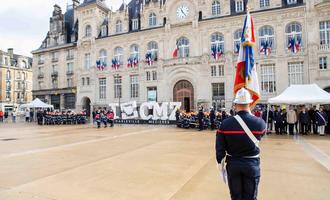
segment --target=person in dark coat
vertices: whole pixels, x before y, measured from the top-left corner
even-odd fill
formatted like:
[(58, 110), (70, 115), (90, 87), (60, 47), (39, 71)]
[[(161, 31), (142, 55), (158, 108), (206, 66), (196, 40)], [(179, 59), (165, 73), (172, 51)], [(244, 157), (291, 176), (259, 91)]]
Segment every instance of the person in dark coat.
[(231, 117), (224, 120), (216, 135), (216, 157), (219, 168), (223, 177), (226, 177), (225, 169), (227, 170), (228, 184), (232, 200), (257, 200), (258, 186), (260, 178), (260, 150), (258, 146), (258, 142), (265, 133), (266, 131), (266, 123), (260, 118), (258, 118), (250, 114), (250, 108), (249, 104), (253, 101), (250, 94), (246, 89), (243, 88), (237, 92), (234, 102), (237, 104), (236, 108), (237, 114), (243, 121), (245, 123), (252, 133), (251, 138), (257, 141), (253, 143), (253, 140), (249, 137), (235, 117)]
[(283, 119), (282, 120), (281, 110), (279, 106), (276, 111), (274, 113), (275, 129), (276, 134), (282, 134), (282, 129), (281, 131), (282, 127)]
[(287, 114), (286, 109), (282, 109), (282, 111), (281, 116), (283, 121), (282, 122), (281, 133), (283, 134), (287, 134), (287, 123), (288, 125), (287, 120)]
[(210, 119), (211, 126), (211, 130), (214, 130), (215, 128), (215, 119), (216, 117), (214, 109), (212, 108), (209, 115)]
[(203, 123), (204, 115), (202, 106), (199, 110), (198, 115), (199, 129), (199, 131), (202, 131), (203, 129), (203, 125), (204, 125)]
[(308, 131), (311, 133), (317, 134), (318, 130), (317, 132), (318, 127), (317, 129), (316, 118), (316, 108), (314, 105), (314, 107), (309, 109), (308, 112), (309, 120)]
[(307, 108), (303, 107), (301, 113), (300, 111), (299, 115), (298, 119), (299, 117), (300, 129), (300, 133), (303, 135), (307, 135), (308, 127), (310, 120), (309, 115), (306, 111), (306, 109)]
[(315, 118), (316, 124), (319, 128), (319, 135), (321, 136), (325, 136), (325, 126), (326, 126), (328, 122), (327, 120), (327, 116), (326, 111), (325, 113), (322, 107), (320, 109), (315, 112)]
[(96, 111), (95, 118), (97, 124), (97, 128), (100, 128), (101, 126), (101, 112), (100, 108)]

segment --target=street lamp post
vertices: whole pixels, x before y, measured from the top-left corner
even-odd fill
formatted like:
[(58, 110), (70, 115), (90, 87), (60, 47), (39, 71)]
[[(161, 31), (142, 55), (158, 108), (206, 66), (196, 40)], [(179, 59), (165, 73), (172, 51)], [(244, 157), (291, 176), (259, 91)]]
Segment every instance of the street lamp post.
[[(120, 89), (119, 91), (117, 87), (115, 89), (118, 96), (119, 110), (119, 116), (120, 120), (122, 117), (121, 113), (122, 115), (121, 108), (121, 97), (122, 93)], [(120, 76), (121, 75), (118, 74), (114, 75), (114, 81), (116, 85), (117, 77), (119, 80)]]

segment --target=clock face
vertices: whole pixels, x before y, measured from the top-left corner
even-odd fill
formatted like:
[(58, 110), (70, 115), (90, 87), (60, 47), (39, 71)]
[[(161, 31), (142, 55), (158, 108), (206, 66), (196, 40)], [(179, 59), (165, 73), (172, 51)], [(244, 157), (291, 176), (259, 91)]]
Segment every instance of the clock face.
[(189, 14), (189, 10), (187, 6), (182, 5), (178, 7), (177, 10), (177, 15), (178, 19), (183, 20), (181, 19), (185, 19), (188, 15)]

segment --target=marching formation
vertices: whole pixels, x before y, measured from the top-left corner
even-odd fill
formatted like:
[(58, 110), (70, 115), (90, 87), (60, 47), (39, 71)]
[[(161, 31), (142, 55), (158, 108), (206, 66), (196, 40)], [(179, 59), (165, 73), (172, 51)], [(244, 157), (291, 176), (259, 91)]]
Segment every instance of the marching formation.
[(85, 111), (79, 112), (81, 113), (76, 113), (72, 111), (61, 112), (55, 111), (45, 110), (39, 109), (37, 112), (37, 119), (38, 125), (63, 125), (82, 124), (86, 124), (87, 120), (87, 116)]

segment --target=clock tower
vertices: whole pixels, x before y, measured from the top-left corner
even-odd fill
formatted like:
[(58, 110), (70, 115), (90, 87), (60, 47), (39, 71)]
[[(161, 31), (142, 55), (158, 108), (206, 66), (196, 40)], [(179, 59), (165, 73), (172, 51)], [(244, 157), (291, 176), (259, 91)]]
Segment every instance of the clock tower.
[(169, 6), (169, 17), (172, 25), (173, 24), (177, 24), (191, 22), (195, 19), (197, 15), (195, 1), (191, 0), (179, 0), (175, 1), (171, 1), (168, 3), (172, 3)]

